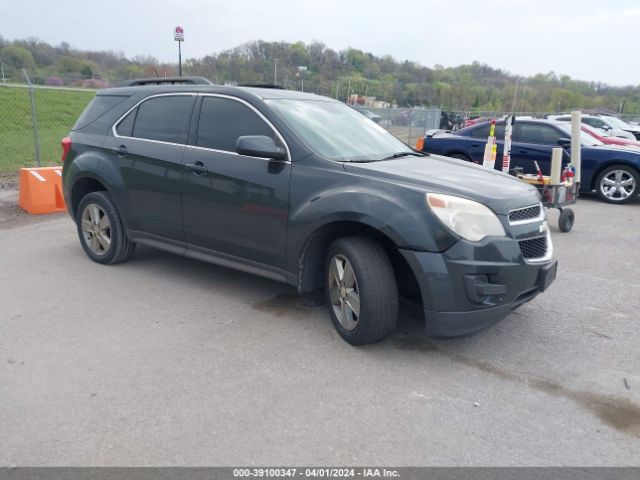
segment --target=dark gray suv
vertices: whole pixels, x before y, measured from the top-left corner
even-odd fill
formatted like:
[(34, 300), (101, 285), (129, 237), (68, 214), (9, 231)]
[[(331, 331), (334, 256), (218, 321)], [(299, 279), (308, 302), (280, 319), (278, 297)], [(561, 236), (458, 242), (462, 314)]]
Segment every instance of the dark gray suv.
[(68, 208), (77, 225), (81, 245), (92, 260), (108, 265), (128, 259), (139, 243), (285, 282), (306, 293), (323, 287), (334, 325), (344, 340), (357, 345), (382, 340), (396, 327), (399, 294), (420, 300), (424, 308), (427, 333), (434, 336), (460, 336), (484, 328), (545, 290), (555, 278), (556, 266), (545, 213), (536, 190), (512, 177), (458, 160), (416, 152), (359, 112), (329, 98), (280, 89), (215, 86), (198, 79), (181, 78), (177, 84), (139, 82), (98, 92), (63, 143), (63, 185)]

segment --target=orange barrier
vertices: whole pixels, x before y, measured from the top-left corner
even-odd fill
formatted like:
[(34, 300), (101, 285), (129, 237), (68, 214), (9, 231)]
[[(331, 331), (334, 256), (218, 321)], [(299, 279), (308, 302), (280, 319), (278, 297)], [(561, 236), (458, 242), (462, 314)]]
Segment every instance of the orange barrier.
[(53, 166), (55, 167), (20, 168), (19, 195), (19, 205), (22, 209), (31, 214), (42, 214), (66, 211), (66, 209), (62, 192), (62, 166)]

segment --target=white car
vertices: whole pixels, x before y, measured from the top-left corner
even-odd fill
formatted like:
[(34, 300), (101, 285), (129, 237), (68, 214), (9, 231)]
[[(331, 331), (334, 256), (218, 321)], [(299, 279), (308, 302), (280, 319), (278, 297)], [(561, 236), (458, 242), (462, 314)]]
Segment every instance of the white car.
[(616, 117), (607, 116), (599, 117), (600, 118), (604, 118), (609, 123), (616, 127), (632, 134), (633, 134), (636, 140), (640, 140), (640, 126), (631, 124), (620, 119)]
[[(614, 117), (604, 116), (582, 115), (582, 122), (594, 128), (605, 131), (610, 136), (625, 138), (632, 140), (636, 140), (637, 138), (633, 133), (620, 127), (620, 125), (611, 121), (612, 119), (621, 122), (621, 121)], [(547, 118), (551, 120), (566, 122), (571, 122), (571, 115), (549, 115)], [(632, 128), (634, 127), (630, 126), (628, 127)]]

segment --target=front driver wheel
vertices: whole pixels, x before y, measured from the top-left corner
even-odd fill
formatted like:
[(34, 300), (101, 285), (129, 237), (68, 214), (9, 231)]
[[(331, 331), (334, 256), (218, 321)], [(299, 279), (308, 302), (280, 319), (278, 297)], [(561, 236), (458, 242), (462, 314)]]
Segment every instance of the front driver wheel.
[(325, 289), (327, 301), (334, 326), (343, 339), (354, 345), (358, 345), (376, 342), (385, 338), (396, 326), (398, 315), (398, 290), (393, 268), (385, 251), (377, 242), (365, 237), (347, 237), (336, 240), (330, 247), (326, 258), (325, 271)]

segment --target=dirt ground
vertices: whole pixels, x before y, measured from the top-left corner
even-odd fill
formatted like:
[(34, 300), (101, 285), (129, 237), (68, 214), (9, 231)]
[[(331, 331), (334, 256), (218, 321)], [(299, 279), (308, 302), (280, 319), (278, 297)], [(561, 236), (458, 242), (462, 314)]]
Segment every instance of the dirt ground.
[(26, 225), (54, 220), (62, 217), (65, 213), (58, 214), (36, 215), (29, 215), (18, 206), (18, 190), (6, 187), (3, 181), (11, 182), (15, 181), (17, 186), (17, 177), (14, 179), (8, 176), (5, 177), (0, 175), (0, 230), (4, 230)]
[(0, 191), (4, 189), (12, 189), (16, 190), (18, 187), (18, 172), (0, 172)]

